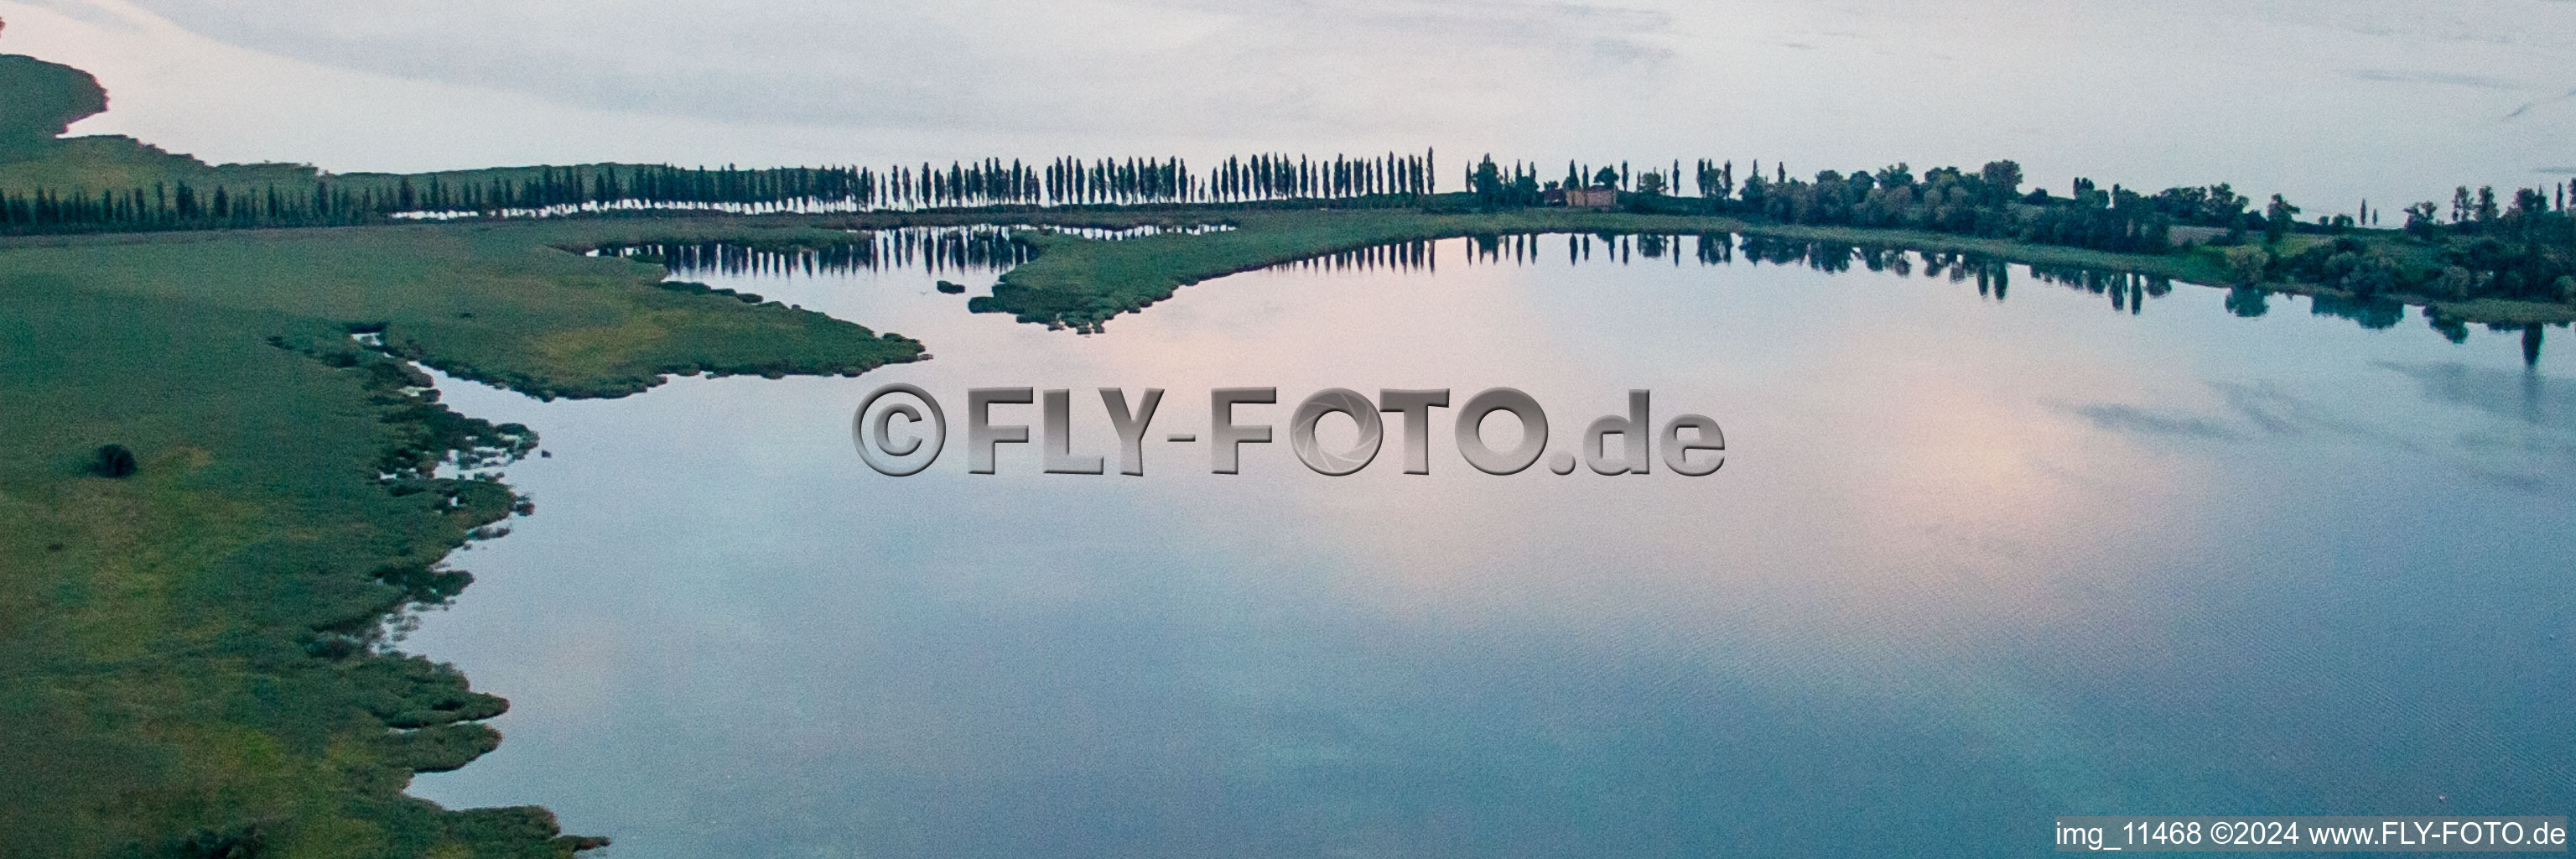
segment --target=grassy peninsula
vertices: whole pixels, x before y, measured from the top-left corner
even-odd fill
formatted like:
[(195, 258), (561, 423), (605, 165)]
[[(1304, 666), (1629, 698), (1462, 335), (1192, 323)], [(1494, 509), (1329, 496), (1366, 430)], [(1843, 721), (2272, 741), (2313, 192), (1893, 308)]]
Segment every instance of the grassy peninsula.
[(2432, 317), (2460, 322), (2502, 325), (2563, 324), (2576, 319), (2576, 305), (2495, 297), (2445, 298), (2391, 289), (2359, 295), (2336, 285), (2296, 279), (2263, 264), (2321, 257), (2358, 248), (2433, 282), (2443, 268), (2434, 249), (2389, 232), (2329, 235), (2293, 235), (2254, 249), (2265, 260), (2248, 269), (2243, 246), (2193, 247), (2166, 253), (2123, 252), (1919, 230), (1777, 223), (1734, 216), (1521, 208), (1479, 212), (1445, 212), (1416, 209), (1326, 209), (1211, 213), (1201, 217), (1233, 226), (1233, 230), (1100, 241), (1061, 236), (1039, 236), (1040, 257), (1004, 274), (990, 296), (975, 299), (974, 310), (1011, 313), (1025, 321), (1092, 330), (1118, 314), (1135, 311), (1172, 296), (1179, 287), (1226, 275), (1342, 251), (1398, 242), (1466, 236), (1532, 233), (1603, 233), (1656, 234), (1735, 233), (1826, 244), (1972, 254), (2000, 261), (2148, 275), (2217, 286), (2237, 285), (2350, 299), (2372, 295), (2424, 306)]
[[(16, 239), (0, 257), (0, 581), (0, 735), (0, 856), (562, 856), (593, 842), (560, 834), (542, 808), (447, 811), (401, 794), (412, 773), (460, 767), (499, 740), (480, 720), (502, 712), (501, 699), (470, 691), (455, 670), (376, 647), (389, 614), (452, 597), (471, 577), (441, 565), (448, 552), (522, 503), (499, 482), (436, 478), (439, 461), (504, 461), (536, 443), (528, 428), (490, 425), (446, 410), (400, 357), (541, 396), (615, 396), (643, 390), (667, 373), (851, 373), (920, 355), (920, 344), (806, 311), (663, 287), (660, 267), (566, 252), (555, 244), (619, 238), (618, 224), (590, 236), (556, 223)], [(97, 450), (112, 443), (134, 453), (134, 474), (109, 478), (96, 469)], [(382, 349), (361, 347), (352, 333), (381, 337)]]

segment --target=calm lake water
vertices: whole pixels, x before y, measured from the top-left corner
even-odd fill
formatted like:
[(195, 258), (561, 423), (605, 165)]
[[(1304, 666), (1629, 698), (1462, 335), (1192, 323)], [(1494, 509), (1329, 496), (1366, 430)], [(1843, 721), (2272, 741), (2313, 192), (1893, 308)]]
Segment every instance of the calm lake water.
[[(683, 379), (628, 400), (549, 403), (451, 381), (446, 401), (469, 414), (535, 426), (553, 455), (506, 469), (539, 512), (455, 559), (478, 583), (406, 641), (513, 701), (501, 749), (459, 772), (420, 777), (414, 792), (452, 806), (544, 803), (574, 832), (614, 836), (611, 857), (2019, 855), (2044, 850), (2052, 817), (2071, 814), (2564, 814), (2576, 800), (2576, 530), (2576, 367), (2565, 328), (2527, 365), (2520, 331), (2445, 339), (2414, 314), (2375, 330), (2275, 295), (2259, 318), (2229, 312), (2227, 291), (2183, 284), (2162, 295), (2069, 287), (2014, 266), (2002, 297), (1907, 257), (1907, 272), (1752, 264), (1732, 246), (1644, 248), (1553, 235), (1484, 252), (1465, 239), (1414, 249), (1423, 266), (1309, 266), (1224, 277), (1084, 337), (966, 311), (935, 279), (989, 288), (992, 269), (684, 273), (925, 340), (937, 359), (847, 379)], [(1242, 475), (1208, 474), (1207, 447), (1158, 439), (1206, 429), (1209, 388), (1277, 385), (1285, 404), (1242, 408), (1246, 420), (1284, 425), (1295, 400), (1318, 389), (1521, 387), (1549, 408), (1555, 451), (1635, 388), (1652, 389), (1656, 418), (1697, 411), (1724, 425), (1728, 463), (1713, 476), (1484, 475), (1466, 467), (1438, 423), (1428, 476), (1403, 475), (1393, 450), (1348, 479), (1314, 475), (1282, 444), (1246, 446)], [(897, 480), (868, 470), (851, 448), (849, 414), (867, 392), (889, 381), (925, 386), (960, 424), (968, 386), (1074, 388), (1077, 448), (1116, 456), (1094, 387), (1167, 388), (1142, 477), (1042, 475), (1036, 445), (1004, 445), (998, 475), (966, 475), (961, 436), (929, 472)], [(1037, 425), (1031, 405), (999, 417)]]

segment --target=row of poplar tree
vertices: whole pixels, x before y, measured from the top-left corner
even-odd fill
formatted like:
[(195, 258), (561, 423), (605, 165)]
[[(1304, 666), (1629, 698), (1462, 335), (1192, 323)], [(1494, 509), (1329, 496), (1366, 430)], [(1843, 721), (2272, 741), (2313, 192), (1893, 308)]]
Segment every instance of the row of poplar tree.
[(303, 184), (201, 185), (179, 180), (114, 191), (0, 190), (0, 234), (347, 225), (414, 217), (512, 216), (620, 208), (691, 207), (745, 211), (1238, 202), (1307, 199), (1398, 205), (1435, 192), (1433, 152), (1320, 158), (1274, 154), (1229, 157), (1200, 173), (1178, 157), (1062, 158), (1036, 165), (1016, 160), (868, 167), (718, 168), (609, 164), (402, 175), (372, 174), (321, 176)]

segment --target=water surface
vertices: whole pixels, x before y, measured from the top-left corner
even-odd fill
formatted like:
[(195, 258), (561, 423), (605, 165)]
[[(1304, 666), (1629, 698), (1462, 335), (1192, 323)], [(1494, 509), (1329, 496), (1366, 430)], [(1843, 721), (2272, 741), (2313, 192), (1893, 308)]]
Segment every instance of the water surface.
[[(2520, 334), (2473, 331), (2456, 345), (2415, 317), (2372, 329), (2276, 295), (2258, 318), (2225, 289), (2052, 281), (2015, 265), (1999, 291), (1917, 255), (1841, 267), (1756, 264), (1736, 245), (1556, 237), (1437, 243), (1213, 280), (1086, 337), (964, 311), (992, 268), (742, 266), (683, 274), (923, 339), (937, 358), (852, 379), (684, 379), (623, 401), (542, 403), (466, 383), (445, 386), (459, 410), (537, 427), (552, 455), (507, 469), (540, 512), (456, 558), (478, 583), (406, 642), (513, 700), (501, 749), (459, 772), (420, 777), (414, 792), (450, 805), (544, 803), (574, 832), (614, 835), (613, 856), (1564, 856), (1981, 854), (2038, 850), (2056, 814), (2562, 814), (2576, 797), (2575, 601), (2567, 590), (2576, 508), (2576, 360), (2553, 348), (2527, 366)], [(885, 382), (922, 384), (959, 415), (967, 386), (1074, 388), (1077, 445), (1115, 457), (1093, 387), (1167, 388), (1155, 432), (1203, 431), (1210, 387), (1276, 385), (1289, 401), (1318, 389), (1522, 387), (1550, 409), (1556, 450), (1635, 387), (1653, 390), (1657, 418), (1691, 410), (1724, 424), (1728, 464), (1710, 478), (1474, 473), (1435, 430), (1431, 475), (1402, 475), (1391, 453), (1349, 479), (1309, 473), (1282, 444), (1247, 447), (1242, 475), (1210, 475), (1204, 446), (1149, 442), (1146, 477), (1042, 475), (1034, 445), (1004, 447), (998, 476), (965, 475), (962, 449), (918, 477), (891, 479), (864, 468), (848, 439), (850, 409)], [(1246, 418), (1284, 424), (1285, 405), (1245, 408)]]

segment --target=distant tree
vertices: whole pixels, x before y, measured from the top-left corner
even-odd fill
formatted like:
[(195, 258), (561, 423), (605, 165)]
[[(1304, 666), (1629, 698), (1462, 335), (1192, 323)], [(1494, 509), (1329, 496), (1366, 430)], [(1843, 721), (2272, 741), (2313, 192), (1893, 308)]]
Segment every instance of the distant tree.
[(2288, 233), (2300, 211), (2299, 207), (2289, 204), (2281, 194), (2273, 194), (2266, 210), (2266, 233), (2267, 241), (2277, 243)]
[(1603, 166), (1593, 177), (1593, 186), (1601, 188), (1616, 188), (1620, 182), (1620, 173), (1615, 167)]
[(1470, 175), (1470, 186), (1481, 202), (1487, 205), (1493, 205), (1499, 202), (1504, 190), (1504, 182), (1500, 169), (1488, 153), (1473, 169)]
[(1986, 163), (1980, 171), (1980, 177), (1997, 200), (2010, 199), (2019, 195), (2019, 186), (2025, 180), (2020, 165), (2011, 160), (1999, 160)]
[(1916, 181), (1909, 164), (1901, 162), (1900, 163), (1884, 167), (1872, 174), (1875, 185), (1879, 187), (1902, 187), (1911, 185)]
[(2436, 220), (2438, 205), (2431, 201), (2424, 201), (2407, 207), (2403, 210), (2407, 217), (2403, 230), (2409, 235), (2424, 239), (2431, 239), (2438, 228)]
[(2508, 211), (2508, 215), (2526, 221), (2535, 218), (2549, 211), (2548, 198), (2544, 192), (2536, 189), (2516, 189), (2511, 207)]

